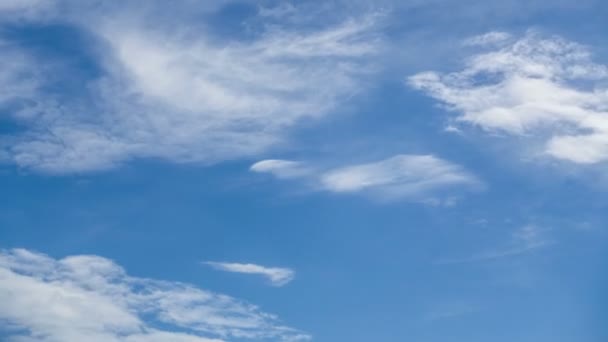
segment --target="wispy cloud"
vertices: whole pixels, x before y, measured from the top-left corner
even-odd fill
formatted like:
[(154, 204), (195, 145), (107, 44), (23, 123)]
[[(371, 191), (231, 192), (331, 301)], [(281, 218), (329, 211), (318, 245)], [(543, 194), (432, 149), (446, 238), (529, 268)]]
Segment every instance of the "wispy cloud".
[[(194, 19), (181, 13), (188, 13), (188, 2), (175, 3), (175, 16), (167, 17), (159, 7), (162, 2), (148, 2), (136, 10), (128, 5), (90, 8), (70, 2), (64, 6), (79, 6), (78, 17), (57, 13), (56, 22), (66, 22), (94, 36), (87, 43), (97, 42), (99, 46), (85, 47), (103, 52), (96, 56), (101, 76), (83, 81), (82, 94), (67, 99), (49, 91), (49, 84), (61, 83), (62, 75), (41, 67), (41, 63), (24, 48), (18, 52), (28, 57), (26, 66), (17, 65), (12, 75), (35, 74), (31, 88), (22, 91), (21, 84), (8, 81), (0, 83), (4, 92), (14, 96), (0, 100), (11, 104), (17, 99), (22, 105), (11, 113), (20, 117), (25, 133), (8, 137), (2, 146), (11, 161), (22, 167), (53, 173), (99, 170), (112, 167), (132, 158), (160, 158), (176, 162), (198, 162), (209, 163), (256, 154), (284, 140), (286, 130), (304, 119), (317, 119), (329, 114), (338, 104), (365, 88), (363, 80), (375, 69), (370, 61), (381, 45), (376, 25), (377, 17), (372, 13), (331, 25), (319, 26), (314, 30), (273, 22), (272, 29), (260, 24), (247, 40), (224, 37), (220, 41)], [(153, 30), (146, 26), (148, 22), (159, 22)], [(31, 113), (25, 119), (23, 113)]]
[(446, 74), (435, 72), (420, 73), (408, 78), (409, 85), (425, 92), (445, 104), (448, 109), (462, 113), (456, 121), (475, 125), (487, 131), (498, 131), (514, 136), (537, 135), (544, 140), (543, 154), (556, 158), (582, 164), (597, 163), (608, 159), (608, 89), (605, 84), (608, 79), (608, 67), (593, 62), (589, 51), (586, 47), (559, 37), (547, 37), (532, 31), (519, 38), (512, 37), (506, 33), (494, 32), (469, 39), (467, 43), (475, 46), (474, 54), (467, 59), (463, 70)]
[(304, 163), (300, 162), (274, 159), (269, 159), (257, 162), (250, 167), (250, 170), (259, 173), (269, 173), (280, 179), (289, 179), (306, 177), (314, 173), (316, 171)]
[(312, 189), (337, 193), (366, 193), (386, 199), (394, 199), (405, 198), (421, 200), (425, 200), (443, 190), (455, 187), (479, 187), (482, 183), (462, 167), (430, 155), (397, 155), (390, 158), (374, 162), (333, 168), (323, 168), (319, 166), (312, 166), (305, 163), (280, 160), (266, 160), (258, 162), (251, 166), (252, 171), (262, 173), (269, 173), (279, 178), (298, 178), (310, 184)]
[(290, 341), (309, 340), (309, 336), (291, 328), (280, 325), (276, 317), (260, 311), (257, 307), (227, 296), (203, 290), (187, 284), (128, 276), (123, 269), (112, 261), (99, 256), (87, 255), (72, 256), (57, 260), (41, 254), (21, 249), (0, 252), (0, 321), (7, 323), (5, 332), (12, 340), (27, 341), (54, 341), (77, 342), (83, 341), (126, 342), (178, 341), (189, 342), (216, 342), (238, 339), (252, 339)]
[(266, 267), (249, 263), (239, 263), (217, 262), (208, 261), (203, 263), (217, 270), (236, 273), (260, 275), (266, 277), (272, 285), (278, 287), (283, 286), (292, 281), (295, 277), (295, 272), (288, 268)]
[(503, 43), (511, 39), (513, 37), (509, 33), (496, 31), (492, 31), (487, 33), (469, 38), (464, 41), (464, 45), (475, 46), (481, 46), (493, 44), (498, 44)]
[(507, 246), (492, 249), (466, 257), (458, 258), (443, 259), (436, 262), (436, 264), (452, 264), (485, 261), (520, 255), (532, 252), (545, 247), (554, 243), (552, 239), (547, 236), (546, 229), (533, 225), (525, 225), (512, 233), (511, 240)]

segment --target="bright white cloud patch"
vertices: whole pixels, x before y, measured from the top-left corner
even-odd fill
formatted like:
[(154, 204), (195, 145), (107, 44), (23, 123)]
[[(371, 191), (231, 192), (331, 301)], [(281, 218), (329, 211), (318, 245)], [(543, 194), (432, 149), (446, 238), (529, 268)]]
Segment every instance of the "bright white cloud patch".
[(471, 174), (459, 166), (430, 155), (397, 155), (387, 159), (371, 163), (334, 168), (314, 168), (299, 162), (270, 160), (260, 161), (251, 167), (251, 171), (270, 173), (281, 179), (286, 171), (291, 175), (297, 174), (298, 166), (303, 172), (296, 177), (289, 178), (301, 178), (312, 183), (314, 188), (337, 193), (346, 193), (365, 192), (387, 199), (406, 198), (419, 199), (429, 199), (436, 193), (449, 188), (461, 186), (478, 187), (481, 183)]
[[(65, 20), (92, 34), (103, 48), (98, 61), (103, 76), (85, 82), (82, 94), (67, 99), (48, 91), (50, 85), (61, 83), (61, 76), (40, 67), (41, 63), (32, 59), (26, 67), (4, 64), (2, 73), (23, 74), (22, 69), (36, 76), (27, 91), (21, 91), (20, 83), (0, 82), (3, 92), (14, 95), (4, 103), (21, 102), (21, 107), (12, 109), (12, 115), (22, 117), (25, 112), (35, 114), (19, 122), (26, 128), (25, 133), (4, 139), (3, 146), (9, 159), (19, 166), (54, 173), (97, 170), (113, 167), (126, 160), (137, 158), (160, 158), (177, 162), (201, 162), (208, 163), (256, 154), (283, 140), (287, 129), (304, 119), (316, 119), (328, 114), (339, 103), (362, 89), (362, 79), (372, 71), (368, 58), (376, 53), (380, 45), (375, 26), (376, 16), (370, 15), (315, 30), (282, 27), (275, 24), (272, 29), (261, 30), (246, 40), (226, 38), (218, 40), (198, 23), (176, 16), (157, 18), (155, 2), (135, 11), (126, 6), (117, 13), (97, 7), (89, 12), (83, 9), (79, 14), (83, 18), (65, 18), (59, 15), (58, 21)], [(144, 23), (157, 20), (164, 22), (152, 29)]]
[(543, 153), (553, 157), (578, 163), (597, 163), (608, 159), (608, 80), (608, 67), (593, 62), (587, 47), (556, 37), (545, 37), (531, 31), (518, 40), (507, 35), (495, 32), (469, 40), (475, 45), (486, 46), (487, 50), (479, 51), (467, 59), (464, 69), (458, 72), (443, 74), (436, 72), (423, 72), (408, 78), (410, 85), (425, 92), (444, 103), (448, 109), (462, 113), (456, 120), (478, 126), (487, 131), (496, 131), (518, 136), (534, 134), (544, 139)]
[(309, 336), (287, 327), (279, 325), (275, 316), (261, 312), (258, 308), (230, 297), (199, 289), (187, 284), (133, 277), (126, 274), (122, 268), (111, 261), (102, 257), (86, 255), (72, 256), (58, 260), (22, 249), (0, 252), (0, 320), (12, 341), (52, 341), (73, 342), (88, 341), (111, 342), (143, 342), (166, 341), (202, 342), (249, 339), (288, 341), (308, 340)]
[(267, 267), (249, 263), (238, 263), (216, 262), (205, 262), (204, 264), (208, 265), (218, 270), (229, 272), (248, 274), (261, 275), (267, 278), (273, 286), (277, 286), (279, 287), (285, 285), (293, 280), (295, 276), (295, 272), (292, 270), (287, 268)]

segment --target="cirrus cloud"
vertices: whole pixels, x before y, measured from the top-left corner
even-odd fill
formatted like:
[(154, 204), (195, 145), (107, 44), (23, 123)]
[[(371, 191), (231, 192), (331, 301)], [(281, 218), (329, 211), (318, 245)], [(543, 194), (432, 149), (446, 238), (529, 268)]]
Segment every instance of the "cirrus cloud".
[(269, 173), (280, 179), (300, 179), (308, 183), (312, 189), (337, 193), (364, 193), (387, 200), (406, 199), (421, 200), (427, 202), (436, 203), (436, 196), (450, 189), (461, 187), (470, 188), (478, 188), (483, 184), (477, 178), (462, 167), (431, 155), (396, 155), (386, 159), (368, 163), (351, 165), (332, 168), (314, 167), (301, 162), (281, 160), (263, 160), (252, 165), (249, 170), (259, 173)]
[[(49, 173), (67, 173), (107, 169), (136, 158), (158, 158), (175, 162), (192, 162), (211, 163), (257, 154), (285, 140), (287, 130), (303, 120), (314, 120), (329, 114), (340, 103), (365, 88), (363, 80), (375, 69), (370, 61), (382, 44), (376, 27), (378, 16), (374, 13), (312, 30), (274, 23), (270, 29), (261, 24), (248, 40), (226, 37), (220, 40), (192, 18), (159, 15), (159, 3), (151, 2), (136, 10), (129, 6), (78, 7), (78, 18), (56, 13), (56, 19), (92, 36), (79, 48), (99, 52), (90, 54), (99, 68), (99, 76), (78, 81), (83, 84), (77, 95), (66, 97), (51, 90), (63, 82), (66, 74), (48, 67), (26, 48), (13, 44), (14, 53), (1, 53), (0, 85), (4, 91), (0, 98), (0, 108), (7, 107), (10, 115), (23, 128), (20, 132), (3, 137), (0, 143), (6, 160), (21, 167)], [(1, 75), (34, 75), (26, 80), (2, 79)], [(186, 4), (176, 4), (176, 10), (187, 13)], [(80, 5), (67, 1), (66, 8)], [(151, 28), (149, 22), (163, 22)]]

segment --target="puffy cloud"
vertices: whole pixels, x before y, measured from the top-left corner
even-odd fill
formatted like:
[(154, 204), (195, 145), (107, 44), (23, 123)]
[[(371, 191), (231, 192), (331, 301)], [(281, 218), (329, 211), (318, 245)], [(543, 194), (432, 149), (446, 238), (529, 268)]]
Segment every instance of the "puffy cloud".
[[(482, 184), (477, 178), (459, 166), (430, 155), (397, 155), (390, 158), (370, 163), (331, 168), (312, 167), (300, 162), (277, 160), (265, 160), (254, 164), (250, 169), (255, 172), (269, 173), (279, 178), (299, 178), (311, 183), (314, 189), (338, 193), (353, 193), (360, 192), (378, 196), (384, 199), (390, 199), (407, 198), (419, 200), (427, 200), (447, 189), (455, 187), (478, 187)], [(286, 173), (290, 177), (285, 177)]]
[(203, 263), (219, 270), (229, 272), (237, 273), (261, 275), (267, 278), (271, 283), (274, 286), (280, 287), (285, 285), (293, 280), (295, 276), (295, 272), (288, 268), (266, 267), (260, 265), (248, 263), (245, 264), (241, 263), (215, 262), (210, 261)]
[(279, 325), (275, 316), (262, 312), (256, 307), (230, 297), (200, 289), (187, 284), (133, 277), (112, 261), (99, 256), (85, 255), (72, 256), (57, 260), (44, 255), (21, 249), (0, 252), (0, 321), (4, 322), (10, 341), (93, 341), (150, 342), (155, 341), (216, 342), (238, 338), (290, 341), (307, 340), (309, 336), (291, 328)]
[(440, 101), (450, 110), (461, 113), (456, 121), (477, 126), (486, 131), (495, 131), (515, 136), (536, 135), (544, 140), (544, 153), (552, 157), (577, 163), (596, 163), (608, 159), (608, 89), (605, 85), (608, 78), (608, 67), (593, 62), (587, 47), (558, 37), (546, 37), (532, 31), (517, 40), (505, 34), (494, 32), (487, 35), (474, 38), (470, 41), (489, 49), (479, 51), (468, 58), (463, 70), (451, 73), (425, 72), (409, 77), (408, 81), (410, 85), (425, 92)]

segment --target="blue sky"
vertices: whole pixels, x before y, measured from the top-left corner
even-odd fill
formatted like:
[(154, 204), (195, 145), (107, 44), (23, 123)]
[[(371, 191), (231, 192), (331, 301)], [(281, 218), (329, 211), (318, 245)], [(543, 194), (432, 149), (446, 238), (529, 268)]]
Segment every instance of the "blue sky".
[(150, 1), (0, 0), (0, 289), (0, 339), (11, 341), (180, 341), (189, 342), (230, 341), (607, 342), (608, 178), (608, 92), (607, 5), (600, 0), (508, 1), (276, 1)]

